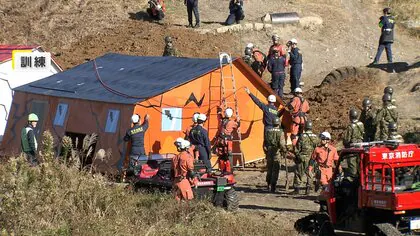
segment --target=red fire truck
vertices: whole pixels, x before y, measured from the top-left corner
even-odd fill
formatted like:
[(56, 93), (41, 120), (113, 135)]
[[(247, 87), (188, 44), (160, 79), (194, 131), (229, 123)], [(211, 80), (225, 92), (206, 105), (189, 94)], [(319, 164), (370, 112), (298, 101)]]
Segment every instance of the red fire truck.
[[(317, 235), (334, 235), (334, 229), (364, 233), (368, 235), (399, 235), (403, 234), (416, 235), (420, 233), (420, 148), (415, 144), (400, 144), (395, 141), (386, 141), (382, 142), (359, 143), (350, 148), (343, 149), (340, 153), (340, 158), (337, 166), (342, 167), (335, 169), (333, 180), (321, 193), (319, 202), (321, 207), (319, 213), (313, 214), (298, 220), (295, 224), (295, 228), (299, 231)], [(354, 157), (359, 167), (357, 175), (349, 177), (346, 173), (349, 161)]]

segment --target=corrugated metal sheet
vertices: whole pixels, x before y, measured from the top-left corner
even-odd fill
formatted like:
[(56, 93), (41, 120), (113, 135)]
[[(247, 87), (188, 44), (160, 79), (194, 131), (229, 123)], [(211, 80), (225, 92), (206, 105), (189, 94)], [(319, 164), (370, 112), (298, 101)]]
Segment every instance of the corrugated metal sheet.
[(15, 50), (31, 50), (39, 47), (40, 46), (32, 45), (31, 46), (25, 45), (0, 45), (0, 62), (3, 62), (11, 59), (12, 57), (12, 51)]
[[(60, 97), (75, 98), (95, 101), (99, 101), (124, 104), (133, 104), (163, 93), (175, 87), (182, 85), (218, 68), (219, 66), (219, 59), (205, 59), (189, 58), (167, 57), (146, 57), (132, 56), (110, 53), (95, 59), (96, 65), (94, 61), (90, 61), (63, 72), (56, 74), (44, 79), (17, 88), (14, 90), (32, 93)], [(96, 72), (96, 68), (99, 75), (99, 77)]]

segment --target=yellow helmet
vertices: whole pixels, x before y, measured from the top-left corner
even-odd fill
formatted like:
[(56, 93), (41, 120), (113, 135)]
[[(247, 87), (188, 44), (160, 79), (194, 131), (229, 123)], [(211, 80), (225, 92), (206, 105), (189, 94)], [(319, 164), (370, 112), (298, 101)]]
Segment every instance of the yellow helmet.
[(31, 113), (30, 115), (29, 113), (28, 120), (28, 121), (32, 122), (33, 121), (37, 121), (35, 122), (39, 121), (39, 119), (37, 115), (33, 113)]

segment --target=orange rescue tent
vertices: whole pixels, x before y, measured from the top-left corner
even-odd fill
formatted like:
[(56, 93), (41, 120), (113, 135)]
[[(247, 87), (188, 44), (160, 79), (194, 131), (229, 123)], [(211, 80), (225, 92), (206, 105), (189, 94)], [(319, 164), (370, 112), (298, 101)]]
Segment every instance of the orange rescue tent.
[[(81, 139), (87, 134), (96, 133), (100, 136), (94, 150), (102, 149), (111, 151), (112, 155), (108, 161), (95, 163), (101, 171), (116, 170), (121, 166), (129, 148), (123, 140), (126, 131), (130, 126), (130, 118), (132, 114), (139, 114), (143, 118), (146, 114), (150, 115), (149, 128), (145, 136), (145, 152), (160, 153), (175, 153), (174, 140), (178, 137), (185, 137), (185, 131), (192, 123), (191, 119), (194, 112), (206, 113), (209, 117), (204, 127), (209, 130), (210, 140), (216, 135), (218, 124), (216, 109), (222, 104), (220, 59), (179, 58), (175, 57), (141, 57), (110, 53), (39, 81), (16, 88), (2, 148), (8, 154), (18, 153), (20, 149), (20, 129), (25, 125), (27, 115), (33, 111), (40, 116), (38, 138), (43, 130), (51, 130), (56, 140), (60, 141), (63, 136), (67, 135)], [(264, 158), (262, 147), (263, 137), (262, 111), (256, 106), (243, 89), (247, 86), (261, 101), (266, 102), (266, 97), (273, 92), (267, 84), (247, 65), (240, 59), (233, 59), (233, 71), (236, 83), (239, 114), (241, 119), (242, 149), (246, 164)], [(288, 128), (290, 124), (290, 117), (286, 112), (282, 121)], [(225, 97), (233, 97), (233, 91), (226, 90)], [(225, 88), (231, 87), (230, 79), (225, 79)], [(225, 66), (222, 72), (227, 73), (229, 67)]]

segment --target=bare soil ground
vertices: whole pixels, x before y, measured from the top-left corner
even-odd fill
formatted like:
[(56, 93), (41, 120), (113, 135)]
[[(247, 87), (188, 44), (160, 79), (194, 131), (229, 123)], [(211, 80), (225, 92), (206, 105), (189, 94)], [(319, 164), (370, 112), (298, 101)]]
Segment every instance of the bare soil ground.
[(364, 98), (368, 97), (374, 101), (377, 106), (381, 106), (381, 98), (383, 89), (386, 85), (384, 79), (380, 80), (380, 75), (385, 76), (383, 73), (375, 69), (370, 70), (366, 69), (366, 73), (361, 74), (359, 77), (347, 78), (334, 83), (311, 89), (307, 92), (306, 96), (311, 106), (311, 110), (309, 116), (314, 123), (314, 130), (317, 134), (326, 130), (330, 132), (334, 140), (341, 140), (344, 132), (349, 122), (348, 115), (349, 108), (355, 108), (361, 111), (362, 107), (362, 102)]
[[(60, 64), (67, 69), (108, 52), (115, 52), (133, 55), (160, 56), (163, 51), (163, 36), (170, 35), (175, 38), (175, 45), (184, 57), (216, 57), (219, 51), (229, 52), (240, 57), (246, 44), (252, 42), (264, 51), (268, 50), (272, 33), (278, 33), (284, 43), (293, 37), (297, 38), (304, 57), (303, 79), (312, 110), (310, 116), (315, 122), (315, 132), (327, 129), (332, 131), (334, 139), (338, 140), (347, 123), (347, 112), (350, 107), (359, 108), (364, 97), (369, 96), (379, 106), (383, 88), (387, 85), (394, 86), (397, 103), (401, 118), (401, 130), (419, 132), (420, 102), (419, 91), (411, 92), (412, 87), (420, 81), (420, 68), (414, 68), (405, 72), (392, 74), (369, 68), (363, 76), (344, 80), (319, 88), (310, 88), (320, 84), (326, 75), (334, 69), (345, 66), (361, 67), (372, 61), (375, 55), (380, 32), (377, 23), (383, 5), (371, 3), (375, 1), (305, 0), (290, 1), (282, 0), (245, 0), (245, 22), (259, 22), (260, 17), (267, 13), (295, 11), (302, 17), (310, 16), (323, 21), (318, 25), (274, 25), (272, 30), (217, 34), (202, 34), (197, 30), (184, 28), (187, 23), (186, 9), (181, 0), (167, 0), (167, 15), (164, 22), (159, 23), (148, 20), (145, 11), (146, 1), (123, 0), (119, 1), (102, 0), (98, 1), (88, 0), (34, 0), (29, 3), (23, 0), (0, 0), (0, 44), (38, 44), (55, 53)], [(297, 235), (292, 228), (295, 220), (317, 210), (318, 206), (314, 203), (315, 195), (307, 196), (291, 196), (282, 189), (285, 172), (281, 172), (279, 193), (269, 194), (264, 191), (265, 174), (257, 170), (237, 172), (238, 188), (241, 199), (241, 211), (247, 212), (258, 220), (268, 220), (279, 226), (279, 235)], [(393, 46), (394, 61), (405, 61), (418, 64), (420, 51), (418, 38), (409, 37), (405, 30), (396, 26), (396, 40)], [(203, 29), (216, 29), (226, 19), (228, 11), (228, 0), (200, 0), (200, 11)], [(264, 78), (270, 78), (267, 73)]]
[[(236, 172), (236, 179), (238, 182), (237, 191), (239, 192), (240, 202), (240, 211), (247, 212), (257, 220), (269, 220), (275, 225), (279, 227), (279, 235), (298, 235), (293, 226), (296, 220), (319, 210), (319, 205), (313, 202), (317, 199), (316, 193), (307, 196), (301, 195), (291, 195), (292, 188), (285, 192), (285, 171), (281, 171), (278, 186), (277, 193), (269, 193), (266, 191), (265, 172), (260, 171), (259, 168), (254, 168)], [(289, 183), (292, 183), (293, 177), (293, 173), (289, 173)]]

